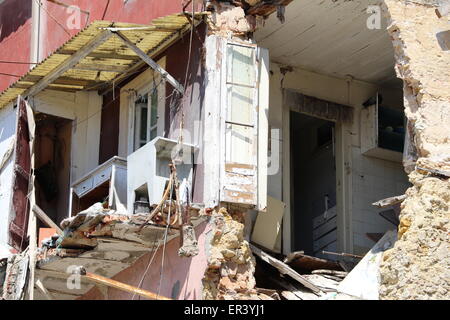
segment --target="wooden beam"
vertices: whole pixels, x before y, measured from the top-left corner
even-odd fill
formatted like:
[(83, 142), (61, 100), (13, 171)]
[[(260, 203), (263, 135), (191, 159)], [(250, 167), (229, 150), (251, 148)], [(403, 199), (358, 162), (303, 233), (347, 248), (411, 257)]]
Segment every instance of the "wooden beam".
[(59, 236), (63, 234), (63, 231), (51, 220), (39, 206), (35, 205), (34, 204), (32, 211), (35, 213), (36, 217), (48, 226), (54, 229), (55, 229)]
[(111, 65), (88, 63), (90, 64), (81, 64), (81, 63), (77, 65), (72, 69), (83, 70), (96, 71), (109, 72), (113, 72), (120, 73), (124, 72), (130, 67), (126, 66), (123, 66)]
[(249, 243), (252, 252), (259, 256), (262, 260), (268, 263), (273, 266), (279, 270), (281, 274), (286, 274), (288, 275), (315, 293), (319, 293), (322, 291), (318, 287), (313, 284), (307, 279), (288, 266), (288, 265), (277, 259), (271, 256), (260, 249)]
[[(124, 60), (128, 62), (126, 63), (130, 63), (134, 61), (134, 60), (138, 60), (138, 57), (134, 55), (127, 55), (111, 52), (91, 52), (86, 56), (89, 57), (100, 59), (107, 59)], [(66, 50), (61, 50), (56, 54), (72, 56), (74, 54), (79, 51), (71, 50)], [(106, 31), (110, 32), (109, 30)]]
[(99, 34), (92, 39), (85, 45), (79, 50), (69, 57), (57, 67), (49, 73), (42, 79), (36, 84), (30, 88), (23, 94), (24, 98), (35, 95), (47, 87), (51, 83), (54, 81), (68, 70), (72, 68), (96, 48), (103, 43), (113, 35), (109, 30), (105, 30)]
[(143, 51), (139, 48), (124, 35), (118, 31), (113, 33), (118, 37), (132, 50), (145, 62), (152, 68), (156, 71), (160, 73), (162, 77), (170, 83), (176, 90), (182, 94), (184, 94), (184, 89), (182, 85), (166, 71), (160, 66)]
[[(56, 85), (81, 86), (80, 87), (88, 86), (91, 86), (102, 82), (103, 81), (98, 81), (85, 79), (81, 78), (66, 77), (64, 76), (65, 77), (60, 77), (54, 80), (51, 84)], [(29, 75), (24, 79), (20, 81), (27, 82), (37, 82), (41, 81), (44, 77), (40, 76), (33, 76)]]

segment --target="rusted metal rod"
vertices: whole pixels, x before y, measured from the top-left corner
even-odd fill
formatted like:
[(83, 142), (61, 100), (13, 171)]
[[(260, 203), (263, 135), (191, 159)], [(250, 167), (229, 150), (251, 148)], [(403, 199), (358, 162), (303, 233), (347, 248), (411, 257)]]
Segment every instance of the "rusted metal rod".
[(339, 256), (343, 256), (356, 258), (361, 259), (363, 258), (363, 256), (357, 255), (346, 253), (338, 253), (326, 251), (322, 251), (322, 254), (327, 254)]

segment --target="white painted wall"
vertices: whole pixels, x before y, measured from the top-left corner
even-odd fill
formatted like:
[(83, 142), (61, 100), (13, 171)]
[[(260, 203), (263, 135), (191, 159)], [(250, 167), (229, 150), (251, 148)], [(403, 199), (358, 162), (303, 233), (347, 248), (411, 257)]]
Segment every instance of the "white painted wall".
[(353, 195), (352, 199), (353, 213), (352, 221), (354, 226), (353, 231), (353, 249), (356, 254), (366, 253), (375, 243), (371, 240), (367, 238), (366, 233), (383, 233), (390, 229), (394, 229), (395, 226), (380, 216), (378, 212), (387, 209), (378, 209), (372, 206), (371, 203), (389, 197), (403, 194), (409, 185), (407, 177), (403, 170), (402, 164), (361, 155), (360, 148), (352, 145), (353, 171), (352, 179), (353, 183)]
[[(278, 173), (268, 177), (268, 195), (286, 202), (286, 210), (283, 223), (283, 252), (288, 254), (291, 250), (290, 245), (291, 226), (290, 219), (290, 190), (289, 181), (290, 177), (289, 168), (290, 164), (289, 147), (289, 110), (283, 105), (282, 88), (294, 89), (301, 93), (321, 99), (354, 107), (354, 121), (352, 125), (338, 125), (336, 130), (342, 145), (340, 147), (344, 155), (342, 159), (348, 167), (337, 168), (337, 175), (344, 179), (351, 193), (338, 189), (345, 203), (338, 204), (346, 216), (340, 227), (342, 234), (339, 246), (339, 250), (363, 252), (374, 245), (364, 234), (368, 232), (383, 232), (392, 226), (377, 214), (377, 211), (369, 204), (385, 197), (401, 194), (407, 188), (408, 181), (401, 164), (363, 156), (360, 152), (360, 138), (359, 134), (360, 124), (359, 116), (362, 105), (368, 98), (375, 95), (377, 91), (381, 92), (385, 103), (390, 106), (403, 108), (403, 93), (401, 89), (379, 88), (372, 84), (355, 80), (349, 83), (344, 79), (335, 78), (296, 68), (284, 76), (280, 72), (280, 65), (271, 62), (270, 93), (269, 124), (271, 128), (281, 129), (280, 152), (282, 167)], [(366, 177), (362, 179), (358, 176), (363, 171)]]
[[(9, 210), (11, 201), (13, 166), (13, 161), (14, 155), (13, 153), (7, 162), (6, 162), (4, 167), (0, 171), (0, 243), (0, 247), (7, 247)], [(0, 110), (0, 162), (5, 153), (9, 148), (14, 138), (15, 140), (16, 127), (17, 109), (13, 108), (12, 103)]]
[(95, 92), (62, 93), (54, 91), (47, 90), (42, 92), (34, 98), (32, 103), (36, 111), (72, 120), (72, 138), (71, 183), (77, 180), (90, 171), (98, 166), (100, 137), (101, 119), (102, 97)]

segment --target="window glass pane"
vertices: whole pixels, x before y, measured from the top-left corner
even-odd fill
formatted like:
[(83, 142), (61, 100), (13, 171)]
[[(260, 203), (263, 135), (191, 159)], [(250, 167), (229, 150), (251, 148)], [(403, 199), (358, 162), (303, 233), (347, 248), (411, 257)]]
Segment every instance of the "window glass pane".
[(229, 106), (227, 110), (227, 121), (230, 121), (250, 125), (254, 125), (254, 97), (255, 89), (251, 88), (238, 86), (228, 85), (228, 104)]
[(155, 128), (151, 130), (150, 135), (150, 141), (154, 139), (155, 137), (156, 139), (157, 133), (157, 128)]
[(141, 120), (140, 135), (140, 139), (145, 141), (147, 138), (147, 108), (145, 107), (144, 109), (144, 106), (141, 110), (141, 115), (140, 122)]
[(154, 90), (154, 91), (151, 97), (151, 122), (150, 126), (152, 127), (156, 125), (157, 124), (158, 116), (158, 97), (157, 90)]
[(142, 147), (147, 141), (147, 134), (148, 122), (147, 118), (148, 114), (148, 94), (141, 96), (135, 101), (135, 110), (134, 133), (135, 141), (134, 143), (135, 149)]
[(253, 158), (254, 144), (253, 145), (254, 133), (253, 128), (245, 127), (237, 125), (226, 124), (226, 138), (225, 136), (226, 144), (226, 162), (230, 162), (248, 164), (254, 164)]
[(237, 45), (228, 45), (228, 77), (227, 81), (232, 83), (251, 86), (255, 86), (255, 80), (256, 76), (255, 69), (255, 62), (254, 55), (256, 49)]

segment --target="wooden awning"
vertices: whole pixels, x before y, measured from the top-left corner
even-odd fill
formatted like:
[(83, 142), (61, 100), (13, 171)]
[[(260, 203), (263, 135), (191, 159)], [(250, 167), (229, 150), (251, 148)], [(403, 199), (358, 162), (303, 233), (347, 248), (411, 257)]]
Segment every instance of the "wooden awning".
[[(95, 21), (64, 44), (46, 59), (37, 65), (0, 94), (0, 109), (15, 100), (18, 95), (27, 96), (32, 96), (45, 89), (73, 92), (83, 90), (100, 90), (127, 77), (145, 64), (142, 57), (138, 55), (136, 48), (145, 53), (150, 57), (155, 57), (178, 39), (191, 28), (191, 24), (185, 14), (181, 13), (158, 18), (153, 20), (150, 25), (140, 25), (125, 23), (116, 23), (105, 21)], [(201, 21), (203, 14), (198, 12), (194, 17), (195, 25)], [(129, 42), (124, 42), (121, 38), (125, 37)]]

